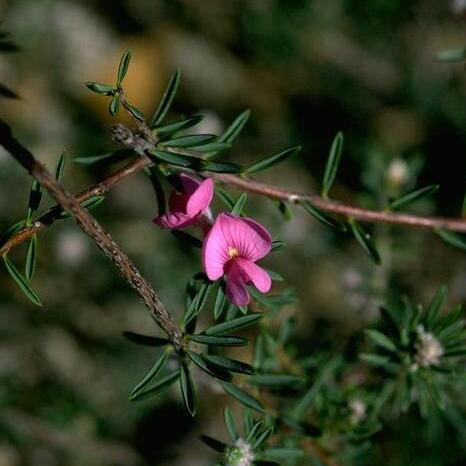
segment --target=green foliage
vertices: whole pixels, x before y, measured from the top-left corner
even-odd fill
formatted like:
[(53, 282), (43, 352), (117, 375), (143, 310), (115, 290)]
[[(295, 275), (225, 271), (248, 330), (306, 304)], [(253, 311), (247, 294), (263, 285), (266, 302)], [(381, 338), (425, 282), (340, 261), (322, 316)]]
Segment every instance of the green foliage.
[(36, 292), (32, 288), (27, 278), (22, 275), (8, 257), (7, 255), (3, 255), (3, 261), (7, 271), (18, 286), (27, 298), (37, 306), (42, 306), (40, 299)]
[(322, 197), (327, 198), (336, 176), (337, 171), (339, 166), (342, 152), (344, 139), (343, 135), (340, 131), (333, 140), (325, 170), (322, 186)]
[(284, 161), (290, 157), (296, 154), (301, 150), (301, 146), (296, 146), (284, 150), (278, 153), (264, 159), (254, 164), (246, 169), (245, 172), (247, 174), (253, 174), (258, 172), (263, 171), (271, 167)]
[(157, 129), (157, 133), (160, 134), (160, 128), (157, 128), (160, 124), (164, 119), (172, 104), (175, 96), (177, 92), (180, 80), (180, 71), (176, 70), (172, 75), (169, 80), (168, 84), (160, 101), (159, 105), (152, 118), (149, 125), (150, 129)]

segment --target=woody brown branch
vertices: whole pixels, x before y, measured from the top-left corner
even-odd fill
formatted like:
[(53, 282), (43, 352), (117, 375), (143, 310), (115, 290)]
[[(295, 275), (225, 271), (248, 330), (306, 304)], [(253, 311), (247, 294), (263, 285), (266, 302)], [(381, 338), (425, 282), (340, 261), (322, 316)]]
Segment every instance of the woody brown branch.
[(46, 189), (64, 211), (69, 212), (83, 232), (87, 234), (116, 266), (125, 279), (136, 291), (142, 299), (154, 319), (165, 332), (175, 348), (179, 350), (183, 347), (181, 331), (168, 312), (155, 291), (141, 274), (135, 265), (127, 255), (91, 214), (81, 206), (79, 200), (65, 190), (44, 165), (37, 161), (31, 153), (14, 138), (8, 125), (0, 120), (0, 143), (31, 175), (35, 179)]
[[(322, 210), (370, 223), (382, 223), (434, 229), (439, 228), (453, 231), (466, 232), (466, 218), (456, 218), (431, 217), (365, 209), (331, 200), (321, 198), (320, 196), (295, 192), (249, 179), (227, 174), (214, 174), (213, 177), (219, 182), (261, 195), (294, 203), (302, 201), (309, 201)], [(76, 199), (80, 202), (87, 200), (94, 196), (103, 194), (116, 184), (146, 167), (154, 164), (149, 158), (140, 156), (136, 158), (121, 169), (110, 175), (94, 186), (76, 195)], [(53, 209), (35, 221), (32, 226), (23, 228), (0, 247), (0, 254), (5, 254), (34, 235), (44, 230), (58, 219), (61, 209)], [(119, 124), (117, 128), (124, 134), (125, 138), (120, 134), (117, 139), (127, 148), (131, 148), (140, 155), (148, 150), (147, 141), (127, 128)]]

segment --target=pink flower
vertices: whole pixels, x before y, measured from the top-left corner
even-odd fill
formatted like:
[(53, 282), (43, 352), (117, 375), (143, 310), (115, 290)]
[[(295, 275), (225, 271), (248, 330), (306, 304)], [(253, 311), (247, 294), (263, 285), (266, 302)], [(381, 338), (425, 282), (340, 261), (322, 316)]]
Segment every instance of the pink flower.
[(178, 176), (181, 192), (174, 191), (170, 197), (169, 202), (169, 211), (153, 219), (154, 223), (163, 228), (174, 229), (185, 227), (197, 223), (201, 216), (208, 208), (213, 197), (214, 191), (214, 184), (213, 179), (209, 178), (202, 181), (183, 173)]
[(265, 293), (271, 289), (271, 279), (268, 273), (254, 263), (267, 255), (271, 251), (272, 240), (270, 235), (264, 227), (250, 218), (240, 217), (226, 213), (220, 213), (205, 239), (203, 246), (203, 268), (209, 279), (213, 281), (218, 279), (224, 275), (226, 276), (226, 295), (231, 302), (238, 306), (245, 306), (249, 303), (250, 297), (246, 285), (252, 283), (260, 292)]

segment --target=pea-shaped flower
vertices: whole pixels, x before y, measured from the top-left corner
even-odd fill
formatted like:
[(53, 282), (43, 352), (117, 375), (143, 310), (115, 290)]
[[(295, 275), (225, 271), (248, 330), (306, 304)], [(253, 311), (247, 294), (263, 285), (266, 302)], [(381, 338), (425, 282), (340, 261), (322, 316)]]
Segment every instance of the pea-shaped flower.
[(171, 229), (176, 229), (186, 227), (197, 223), (207, 210), (212, 200), (214, 192), (214, 184), (213, 179), (208, 178), (203, 181), (183, 173), (178, 176), (179, 191), (174, 191), (171, 195), (169, 201), (169, 211), (153, 219), (153, 222), (160, 227)]
[(231, 302), (238, 306), (245, 306), (249, 303), (250, 297), (246, 286), (252, 283), (260, 292), (265, 293), (271, 289), (271, 279), (269, 273), (254, 263), (267, 255), (271, 251), (272, 240), (270, 235), (264, 227), (250, 218), (241, 217), (221, 212), (204, 240), (202, 256), (203, 256), (203, 268), (208, 278), (213, 281), (225, 276), (226, 280), (226, 295)]

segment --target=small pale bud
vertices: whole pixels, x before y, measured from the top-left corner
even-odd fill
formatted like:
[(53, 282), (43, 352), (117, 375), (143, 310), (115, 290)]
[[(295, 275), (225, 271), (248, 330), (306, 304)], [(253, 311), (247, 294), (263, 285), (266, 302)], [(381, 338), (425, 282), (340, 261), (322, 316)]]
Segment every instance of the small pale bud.
[(358, 399), (354, 399), (349, 402), (350, 418), (350, 422), (354, 425), (359, 423), (365, 419), (367, 411), (367, 406), (362, 400)]
[(409, 168), (407, 164), (404, 160), (400, 158), (395, 158), (390, 164), (387, 171), (387, 180), (389, 184), (395, 187), (401, 187), (408, 181), (409, 177)]
[(418, 326), (417, 331), (417, 341), (415, 345), (416, 352), (414, 359), (417, 366), (422, 367), (428, 367), (434, 365), (438, 365), (442, 356), (444, 351), (442, 346), (432, 333), (426, 332), (423, 326)]
[(254, 459), (254, 454), (250, 445), (244, 440), (240, 438), (235, 443), (234, 447), (227, 450), (225, 458), (225, 466), (252, 466)]

